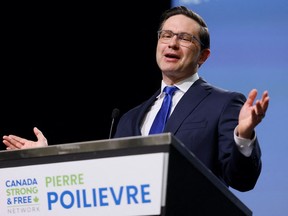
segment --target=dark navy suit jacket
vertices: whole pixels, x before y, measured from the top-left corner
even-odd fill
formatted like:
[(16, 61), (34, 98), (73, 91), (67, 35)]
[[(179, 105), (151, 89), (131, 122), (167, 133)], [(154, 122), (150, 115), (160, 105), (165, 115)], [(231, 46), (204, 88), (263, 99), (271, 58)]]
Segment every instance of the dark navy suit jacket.
[[(183, 96), (175, 108), (166, 125), (164, 132), (170, 132), (192, 152), (222, 181), (228, 186), (240, 191), (247, 191), (253, 189), (261, 172), (261, 152), (257, 138), (254, 144), (254, 149), (250, 157), (246, 157), (240, 153), (236, 146), (234, 139), (234, 130), (238, 123), (238, 118), (241, 107), (247, 98), (241, 93), (228, 91), (211, 85), (201, 78), (195, 82)], [(134, 136), (141, 136), (141, 124), (145, 115), (160, 93), (160, 88), (153, 96), (143, 103), (136, 107), (130, 110), (121, 117), (118, 123), (114, 138)]]

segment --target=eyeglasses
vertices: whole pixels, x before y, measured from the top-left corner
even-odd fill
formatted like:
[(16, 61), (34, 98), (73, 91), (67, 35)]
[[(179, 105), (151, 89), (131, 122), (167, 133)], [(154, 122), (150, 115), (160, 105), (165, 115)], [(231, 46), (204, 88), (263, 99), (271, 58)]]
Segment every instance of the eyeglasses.
[(179, 40), (180, 45), (184, 46), (188, 46), (193, 42), (191, 41), (195, 40), (201, 44), (203, 46), (205, 45), (198, 39), (193, 35), (186, 33), (180, 32), (182, 33), (175, 33), (169, 30), (161, 30), (157, 32), (158, 34), (158, 40), (163, 43), (169, 43), (171, 40), (176, 34), (177, 38), (178, 42)]

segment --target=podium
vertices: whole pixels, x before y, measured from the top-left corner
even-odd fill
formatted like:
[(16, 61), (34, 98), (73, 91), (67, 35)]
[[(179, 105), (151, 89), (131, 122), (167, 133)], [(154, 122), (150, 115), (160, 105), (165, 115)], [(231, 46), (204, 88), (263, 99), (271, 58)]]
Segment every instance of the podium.
[(70, 216), (88, 215), (123, 216), (153, 215), (170, 216), (209, 216), (213, 215), (230, 216), (243, 216), (252, 215), (252, 211), (246, 206), (175, 137), (168, 132), (163, 134), (81, 142), (61, 144), (38, 148), (4, 151), (0, 151), (0, 215), (27, 216), (65, 215)]

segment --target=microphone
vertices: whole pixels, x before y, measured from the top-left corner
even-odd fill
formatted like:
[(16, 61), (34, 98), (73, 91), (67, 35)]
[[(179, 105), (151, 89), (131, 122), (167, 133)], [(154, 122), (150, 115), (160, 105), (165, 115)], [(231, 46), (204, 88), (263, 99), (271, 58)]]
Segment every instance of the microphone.
[(109, 139), (111, 139), (112, 135), (113, 128), (115, 119), (119, 116), (120, 112), (121, 111), (117, 108), (114, 108), (111, 115), (112, 121), (111, 123), (109, 135)]

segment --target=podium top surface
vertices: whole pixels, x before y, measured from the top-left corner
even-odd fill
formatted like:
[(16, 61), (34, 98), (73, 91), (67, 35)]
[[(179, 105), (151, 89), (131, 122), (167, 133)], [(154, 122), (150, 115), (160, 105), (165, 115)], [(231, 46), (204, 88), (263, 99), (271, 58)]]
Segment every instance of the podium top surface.
[(164, 133), (160, 134), (145, 136), (137, 136), (121, 138), (110, 139), (87, 141), (81, 142), (67, 143), (52, 145), (45, 147), (41, 147), (25, 149), (13, 150), (4, 150), (0, 151), (0, 162), (3, 161), (30, 158), (50, 156), (75, 154), (80, 153), (97, 152), (101, 152), (115, 150), (125, 150), (129, 149), (131, 150), (139, 148), (152, 147), (158, 146), (159, 147), (170, 145), (173, 141), (175, 139), (171, 133)]

